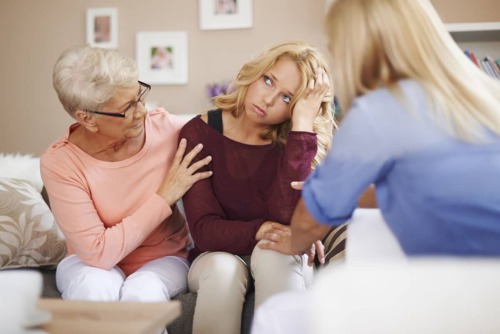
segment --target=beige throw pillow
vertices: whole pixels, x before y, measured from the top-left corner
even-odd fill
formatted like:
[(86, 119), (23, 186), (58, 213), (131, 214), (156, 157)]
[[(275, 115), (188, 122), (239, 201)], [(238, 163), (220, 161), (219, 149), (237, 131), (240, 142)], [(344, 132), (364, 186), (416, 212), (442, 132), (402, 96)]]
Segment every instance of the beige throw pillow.
[(66, 242), (56, 223), (52, 213), (40, 194), (28, 181), (9, 178), (0, 178), (0, 269), (5, 269), (27, 267), (55, 267), (64, 256), (66, 252)]

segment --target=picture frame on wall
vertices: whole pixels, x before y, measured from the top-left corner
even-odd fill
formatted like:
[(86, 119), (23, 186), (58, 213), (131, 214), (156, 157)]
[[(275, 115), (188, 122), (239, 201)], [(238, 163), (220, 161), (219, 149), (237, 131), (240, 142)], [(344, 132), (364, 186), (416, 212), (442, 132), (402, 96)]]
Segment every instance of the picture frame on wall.
[(118, 46), (118, 12), (117, 8), (89, 8), (86, 12), (86, 37), (87, 43), (94, 47), (98, 47), (112, 49), (116, 49)]
[(187, 32), (181, 31), (173, 31), (169, 32), (141, 32), (137, 33), (136, 46), (137, 44), (136, 54), (140, 80), (150, 84), (162, 84), (171, 85), (188, 83), (188, 36)]
[(203, 30), (238, 29), (251, 28), (253, 25), (253, 4), (252, 0), (199, 0), (200, 29)]

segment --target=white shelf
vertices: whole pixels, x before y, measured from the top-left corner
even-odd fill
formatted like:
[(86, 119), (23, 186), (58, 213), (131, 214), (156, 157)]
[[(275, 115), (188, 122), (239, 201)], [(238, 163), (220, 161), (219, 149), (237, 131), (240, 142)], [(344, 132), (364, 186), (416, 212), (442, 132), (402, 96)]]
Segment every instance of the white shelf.
[(500, 22), (481, 22), (479, 23), (460, 23), (446, 24), (446, 28), (457, 42), (500, 42)]
[(482, 22), (480, 23), (458, 23), (446, 24), (446, 27), (449, 32), (470, 32), (475, 31), (479, 32), (496, 31), (498, 32), (498, 39), (500, 39), (500, 22)]

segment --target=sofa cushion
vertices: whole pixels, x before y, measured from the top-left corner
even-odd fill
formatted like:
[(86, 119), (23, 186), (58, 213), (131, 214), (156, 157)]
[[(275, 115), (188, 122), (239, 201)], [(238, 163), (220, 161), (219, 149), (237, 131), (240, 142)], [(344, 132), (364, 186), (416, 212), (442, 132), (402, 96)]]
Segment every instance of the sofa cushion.
[(29, 154), (22, 154), (18, 153), (14, 154), (4, 153), (0, 153), (0, 177), (6, 177), (16, 179), (28, 180), (35, 188), (39, 192), (42, 190), (43, 184), (40, 171), (40, 158)]
[(325, 260), (323, 264), (320, 263), (317, 253), (314, 260), (315, 268), (319, 270), (325, 267), (336, 265), (345, 262), (345, 252), (347, 232), (347, 223), (337, 226), (332, 227), (327, 233), (322, 240), (324, 246), (324, 250)]
[(28, 181), (10, 178), (0, 177), (0, 269), (38, 267), (55, 267), (64, 256), (66, 252), (66, 245), (64, 236), (60, 231), (50, 210), (37, 189)]

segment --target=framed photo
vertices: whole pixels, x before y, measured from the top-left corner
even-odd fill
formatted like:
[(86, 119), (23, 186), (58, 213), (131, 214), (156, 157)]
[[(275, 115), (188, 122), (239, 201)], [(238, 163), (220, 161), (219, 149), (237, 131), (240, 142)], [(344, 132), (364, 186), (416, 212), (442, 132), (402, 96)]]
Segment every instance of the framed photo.
[(140, 80), (150, 84), (187, 84), (188, 80), (188, 37), (187, 32), (139, 32), (137, 35), (137, 61)]
[(117, 8), (89, 8), (86, 13), (86, 37), (87, 41), (91, 46), (104, 48), (115, 49), (118, 47), (118, 32), (117, 23), (118, 19)]
[(253, 7), (252, 0), (199, 0), (200, 29), (205, 30), (233, 29), (250, 28), (253, 26)]

